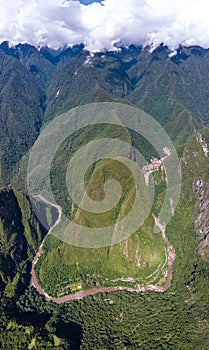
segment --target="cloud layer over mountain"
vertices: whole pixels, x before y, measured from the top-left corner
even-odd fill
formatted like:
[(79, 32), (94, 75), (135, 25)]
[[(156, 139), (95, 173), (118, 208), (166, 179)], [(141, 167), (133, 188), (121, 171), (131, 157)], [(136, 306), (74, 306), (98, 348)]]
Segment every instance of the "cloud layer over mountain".
[(96, 3), (86, 6), (74, 0), (9, 0), (11, 1), (0, 0), (1, 9), (0, 14), (0, 41), (7, 40), (14, 44), (21, 42), (26, 42), (38, 46), (47, 45), (56, 48), (66, 45), (78, 44), (82, 42), (85, 44), (86, 48), (92, 51), (97, 51), (105, 49), (112, 49), (115, 44), (123, 45), (136, 44), (152, 44), (156, 46), (163, 42), (173, 50), (180, 44), (184, 44), (189, 45), (198, 44), (205, 47), (209, 47), (209, 26), (208, 15), (209, 5), (207, 0), (103, 0), (102, 4)]

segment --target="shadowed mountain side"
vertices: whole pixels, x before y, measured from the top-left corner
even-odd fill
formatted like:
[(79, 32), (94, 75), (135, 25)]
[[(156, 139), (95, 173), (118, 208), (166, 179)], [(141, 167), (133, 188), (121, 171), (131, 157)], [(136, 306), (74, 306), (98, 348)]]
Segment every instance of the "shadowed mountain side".
[(44, 94), (39, 87), (31, 73), (15, 59), (6, 55), (0, 50), (0, 177), (4, 184), (9, 182), (11, 170), (19, 159), (28, 151), (35, 141), (38, 135), (43, 119), (45, 95)]

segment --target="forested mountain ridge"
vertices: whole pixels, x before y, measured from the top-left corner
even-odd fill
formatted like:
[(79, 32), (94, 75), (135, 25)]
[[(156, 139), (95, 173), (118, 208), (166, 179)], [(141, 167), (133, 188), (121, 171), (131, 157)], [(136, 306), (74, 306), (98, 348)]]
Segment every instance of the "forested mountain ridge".
[(0, 133), (0, 172), (1, 184), (7, 184), (10, 182), (11, 170), (21, 157), (31, 148), (37, 137), (43, 121), (45, 98), (45, 94), (41, 89), (32, 75), (27, 69), (14, 58), (6, 55), (0, 50)]
[[(0, 79), (1, 92), (0, 96), (1, 164), (1, 184), (9, 184), (9, 174), (18, 161), (31, 147), (38, 135), (40, 129), (44, 122), (53, 118), (60, 113), (82, 104), (107, 101), (122, 101), (136, 105), (159, 121), (177, 145), (185, 143), (188, 137), (194, 132), (200, 128), (207, 125), (209, 119), (207, 107), (209, 100), (209, 90), (208, 86), (209, 72), (209, 51), (199, 47), (180, 47), (175, 56), (163, 45), (151, 52), (149, 47), (144, 49), (131, 46), (118, 52), (108, 52), (92, 54), (84, 50), (82, 45), (55, 51), (46, 47), (39, 50), (29, 44), (22, 44), (12, 47), (6, 41), (0, 45), (1, 70)], [(6, 155), (4, 150), (9, 150)]]

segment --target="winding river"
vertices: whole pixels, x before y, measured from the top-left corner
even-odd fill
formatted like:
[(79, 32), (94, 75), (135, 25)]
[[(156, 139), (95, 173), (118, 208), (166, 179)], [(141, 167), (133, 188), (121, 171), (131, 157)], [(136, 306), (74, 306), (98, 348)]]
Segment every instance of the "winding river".
[(62, 213), (62, 209), (60, 206), (50, 202), (47, 199), (40, 195), (34, 197), (38, 199), (44, 203), (52, 206), (57, 209), (58, 215), (57, 219), (53, 225), (49, 230), (47, 234), (39, 247), (38, 251), (34, 258), (32, 262), (31, 275), (31, 282), (32, 286), (36, 289), (38, 293), (44, 297), (46, 301), (53, 301), (54, 303), (61, 304), (71, 300), (79, 300), (85, 298), (85, 297), (94, 295), (98, 293), (121, 291), (135, 292), (139, 293), (149, 291), (159, 292), (162, 293), (168, 290), (171, 285), (172, 279), (172, 271), (173, 263), (176, 257), (174, 248), (171, 244), (166, 236), (165, 230), (165, 226), (161, 224), (158, 218), (154, 217), (155, 223), (157, 227), (161, 230), (162, 238), (167, 245), (168, 255), (168, 259), (167, 278), (165, 283), (163, 286), (159, 286), (151, 285), (143, 286), (137, 289), (122, 286), (110, 287), (101, 287), (82, 290), (73, 294), (68, 295), (61, 297), (56, 298), (56, 297), (49, 296), (39, 284), (36, 277), (35, 270), (35, 266), (39, 259), (43, 253), (43, 248), (44, 242), (61, 220)]

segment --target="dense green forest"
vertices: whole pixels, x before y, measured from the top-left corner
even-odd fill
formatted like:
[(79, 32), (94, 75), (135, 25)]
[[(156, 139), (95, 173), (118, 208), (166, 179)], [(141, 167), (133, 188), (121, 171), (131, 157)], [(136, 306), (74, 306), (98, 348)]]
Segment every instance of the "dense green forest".
[[(2, 187), (0, 193), (0, 348), (4, 350), (69, 349), (134, 349), (208, 350), (209, 346), (209, 249), (207, 241), (208, 233), (209, 168), (208, 155), (209, 133), (208, 128), (201, 129), (208, 125), (208, 107), (209, 51), (198, 47), (180, 47), (175, 56), (170, 57), (168, 48), (162, 45), (151, 53), (149, 48), (132, 47), (117, 52), (97, 53), (89, 61), (89, 55), (81, 45), (61, 51), (54, 51), (47, 48), (37, 49), (27, 44), (11, 47), (5, 42), (0, 45), (0, 181)], [(140, 293), (117, 292), (99, 294), (76, 301), (71, 301), (60, 305), (45, 301), (30, 284), (32, 261), (56, 214), (50, 206), (37, 201), (37, 209), (43, 213), (42, 225), (35, 214), (25, 187), (25, 171), (27, 167), (28, 153), (46, 122), (73, 107), (83, 104), (104, 101), (121, 102), (139, 107), (157, 119), (167, 131), (175, 144), (180, 158), (182, 173), (182, 186), (180, 199), (173, 217), (166, 228), (166, 235), (176, 251), (176, 259), (173, 265), (172, 287), (163, 293), (148, 292)], [(96, 263), (103, 275), (111, 274), (114, 257), (118, 255), (117, 247), (112, 248), (112, 260), (106, 261), (107, 248), (83, 254), (82, 249), (69, 247), (51, 235), (44, 244), (44, 252), (36, 267), (37, 277), (49, 293), (53, 293), (57, 283), (69, 278), (69, 271), (74, 272), (74, 277), (81, 279), (90, 272), (96, 273)], [(51, 173), (53, 190), (57, 201), (62, 201), (60, 194), (66, 190), (62, 177), (66, 170), (65, 165), (59, 162), (61, 155), (66, 148), (68, 139), (61, 147)], [(146, 151), (147, 160), (158, 155), (146, 140), (139, 138), (130, 130), (122, 131), (118, 129), (116, 134), (134, 140), (132, 144)], [(139, 234), (146, 248), (147, 232), (154, 246), (152, 253), (161, 239), (160, 235), (154, 237), (153, 220), (150, 216)], [(158, 212), (165, 187), (164, 172), (155, 173), (156, 193), (154, 212)], [(92, 135), (101, 136), (98, 131), (88, 129), (81, 132), (79, 141), (84, 141)], [(103, 174), (104, 163), (99, 163), (98, 167), (89, 169), (87, 180), (95, 173)], [(120, 269), (124, 269), (123, 260), (119, 260), (113, 277), (120, 277)], [(130, 255), (137, 244), (137, 236), (131, 236)], [(132, 260), (126, 267), (128, 272), (137, 273)], [(82, 273), (76, 270), (77, 257), (84, 265)], [(164, 247), (160, 244), (159, 255), (164, 252)], [(63, 212), (69, 208), (63, 201)], [(110, 133), (110, 129), (103, 128), (102, 132)], [(84, 287), (89, 288), (88, 282), (84, 280)], [(91, 267), (89, 253), (93, 262)], [(69, 260), (74, 253), (74, 260)]]
[[(199, 238), (195, 232), (193, 222), (195, 202), (193, 187), (194, 179), (202, 176), (204, 182), (208, 181), (208, 165), (204, 160), (204, 153), (195, 136), (187, 143), (182, 159), (183, 183), (181, 197), (174, 216), (167, 228), (167, 234), (176, 251), (177, 256), (174, 266), (172, 286), (167, 292), (160, 294), (151, 292), (139, 293), (116, 292), (88, 297), (81, 301), (74, 301), (60, 305), (45, 302), (29, 284), (26, 272), (32, 256), (26, 254), (17, 266), (17, 271), (3, 277), (6, 282), (1, 282), (1, 348), (6, 349), (14, 348), (19, 349), (25, 348), (34, 349), (122, 349), (127, 348), (134, 349), (138, 348), (145, 349), (207, 349), (209, 344), (208, 332), (209, 318), (209, 282), (209, 270), (208, 263), (202, 259), (197, 250)], [(27, 201), (22, 195), (15, 193), (20, 202), (25, 201), (25, 209)], [(21, 221), (26, 223), (31, 220), (29, 214)], [(17, 285), (17, 272), (23, 282)], [(201, 132), (207, 139), (209, 130), (205, 130)], [(13, 201), (17, 202), (12, 194), (10, 209)], [(8, 192), (3, 191), (0, 196), (6, 196)], [(8, 250), (9, 256), (13, 256), (12, 250)], [(22, 229), (22, 234), (27, 231)], [(9, 241), (9, 247), (13, 243)], [(3, 260), (5, 266), (5, 256)]]

